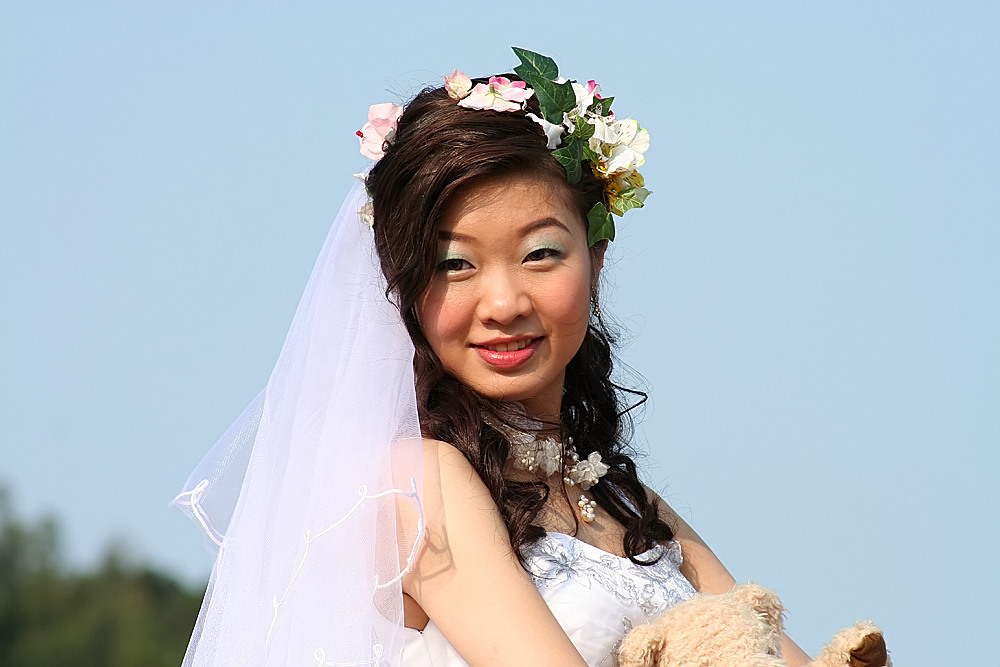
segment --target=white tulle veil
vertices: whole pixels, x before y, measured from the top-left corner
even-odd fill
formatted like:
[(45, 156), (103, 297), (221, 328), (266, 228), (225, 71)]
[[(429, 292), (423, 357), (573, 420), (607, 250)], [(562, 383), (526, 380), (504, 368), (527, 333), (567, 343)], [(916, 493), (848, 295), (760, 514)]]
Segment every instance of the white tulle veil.
[(200, 524), (217, 550), (215, 565), (184, 666), (398, 665), (403, 643), (401, 580), (424, 536), (421, 506), (422, 458), (412, 370), (413, 347), (395, 306), (385, 297), (385, 281), (375, 256), (372, 232), (357, 215), (368, 199), (360, 182), (352, 188), (335, 221), (310, 278), (268, 384), (198, 466), (174, 502)]

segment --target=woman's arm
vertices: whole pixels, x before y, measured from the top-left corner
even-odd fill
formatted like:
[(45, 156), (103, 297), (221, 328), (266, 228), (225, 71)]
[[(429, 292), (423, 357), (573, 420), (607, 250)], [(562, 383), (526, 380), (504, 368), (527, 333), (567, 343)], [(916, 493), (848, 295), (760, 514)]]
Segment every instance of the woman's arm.
[[(683, 560), (681, 572), (699, 592), (713, 594), (725, 593), (736, 584), (736, 580), (702, 539), (665, 501), (652, 491), (647, 489), (657, 504), (661, 518), (673, 529), (675, 538), (681, 545)], [(802, 667), (810, 662), (810, 657), (786, 635), (782, 632), (781, 644), (784, 658), (789, 667)]]
[(471, 665), (503, 665), (524, 664), (585, 666), (585, 662), (560, 626), (512, 551), (505, 526), (489, 492), (465, 457), (451, 445), (435, 441), (426, 441), (424, 449), (424, 506), (427, 534), (412, 571), (404, 580), (403, 589), (434, 622), (459, 654)]

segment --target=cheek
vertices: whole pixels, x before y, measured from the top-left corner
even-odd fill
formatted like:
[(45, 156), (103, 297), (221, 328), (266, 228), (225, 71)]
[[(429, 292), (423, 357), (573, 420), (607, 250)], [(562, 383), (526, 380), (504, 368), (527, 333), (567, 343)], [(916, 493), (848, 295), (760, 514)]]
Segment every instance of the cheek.
[(590, 279), (589, 274), (575, 276), (573, 280), (567, 281), (559, 285), (557, 289), (549, 290), (545, 300), (549, 317), (552, 322), (558, 323), (565, 328), (564, 334), (578, 338), (582, 341), (582, 337), (589, 323), (590, 309)]
[(467, 305), (460, 295), (454, 293), (445, 286), (437, 287), (431, 286), (418, 303), (417, 312), (421, 329), (434, 352), (442, 359), (447, 356), (448, 344), (461, 340), (463, 343), (468, 330), (469, 317), (466, 313)]

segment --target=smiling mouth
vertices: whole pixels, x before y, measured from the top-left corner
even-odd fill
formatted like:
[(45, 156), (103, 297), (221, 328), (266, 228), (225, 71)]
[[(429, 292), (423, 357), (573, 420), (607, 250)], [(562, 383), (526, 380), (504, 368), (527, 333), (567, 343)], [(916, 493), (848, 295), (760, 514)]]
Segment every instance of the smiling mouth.
[(542, 336), (533, 338), (525, 338), (514, 341), (485, 344), (472, 346), (481, 359), (490, 366), (500, 371), (512, 371), (531, 359), (541, 344)]
[(537, 339), (533, 338), (529, 338), (513, 342), (485, 345), (475, 345), (475, 347), (496, 352), (512, 352), (524, 349)]

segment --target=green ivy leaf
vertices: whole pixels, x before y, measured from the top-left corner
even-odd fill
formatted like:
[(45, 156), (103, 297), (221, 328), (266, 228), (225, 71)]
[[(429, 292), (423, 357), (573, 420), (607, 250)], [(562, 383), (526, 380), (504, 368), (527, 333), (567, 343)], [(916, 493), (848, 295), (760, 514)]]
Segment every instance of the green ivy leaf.
[(583, 141), (587, 141), (594, 135), (595, 127), (584, 118), (578, 116), (575, 120), (575, 126), (573, 136)]
[(553, 155), (558, 162), (563, 166), (567, 173), (567, 179), (568, 183), (573, 184), (578, 183), (582, 176), (582, 170), (580, 160), (566, 154), (556, 154), (559, 152), (554, 150)]
[(560, 84), (533, 74), (527, 80), (534, 90), (544, 117), (548, 122), (558, 124), (563, 122), (563, 114), (574, 108), (576, 101), (575, 94), (569, 82)]
[(595, 99), (588, 108), (588, 110), (601, 116), (606, 116), (610, 113), (611, 107), (614, 97), (609, 97), (605, 98)]
[(612, 197), (610, 204), (611, 211), (618, 215), (624, 215), (625, 212), (634, 208), (640, 208), (644, 206), (644, 201), (651, 192), (643, 187), (632, 187), (619, 194)]
[(592, 246), (605, 239), (613, 242), (615, 235), (615, 231), (614, 224), (611, 213), (607, 210), (603, 203), (599, 202), (588, 212), (587, 218), (588, 222), (588, 245)]
[(563, 155), (578, 161), (582, 159), (584, 145), (574, 133), (566, 136), (563, 147), (553, 151), (553, 155)]
[(558, 68), (555, 62), (552, 58), (518, 47), (512, 47), (512, 49), (522, 63), (514, 69), (514, 73), (526, 81), (532, 76), (537, 76), (551, 81), (558, 78)]
[(581, 162), (583, 158), (583, 148), (584, 144), (574, 135), (569, 135), (567, 138), (563, 147), (553, 151), (553, 156), (565, 169), (567, 173), (567, 179), (570, 184), (574, 184), (578, 182), (582, 176)]
[(620, 193), (615, 204), (614, 209), (619, 215), (623, 215), (627, 211), (636, 208), (642, 208), (644, 205), (644, 197), (649, 195), (649, 191), (642, 188), (643, 192), (637, 192), (638, 188), (630, 188)]

